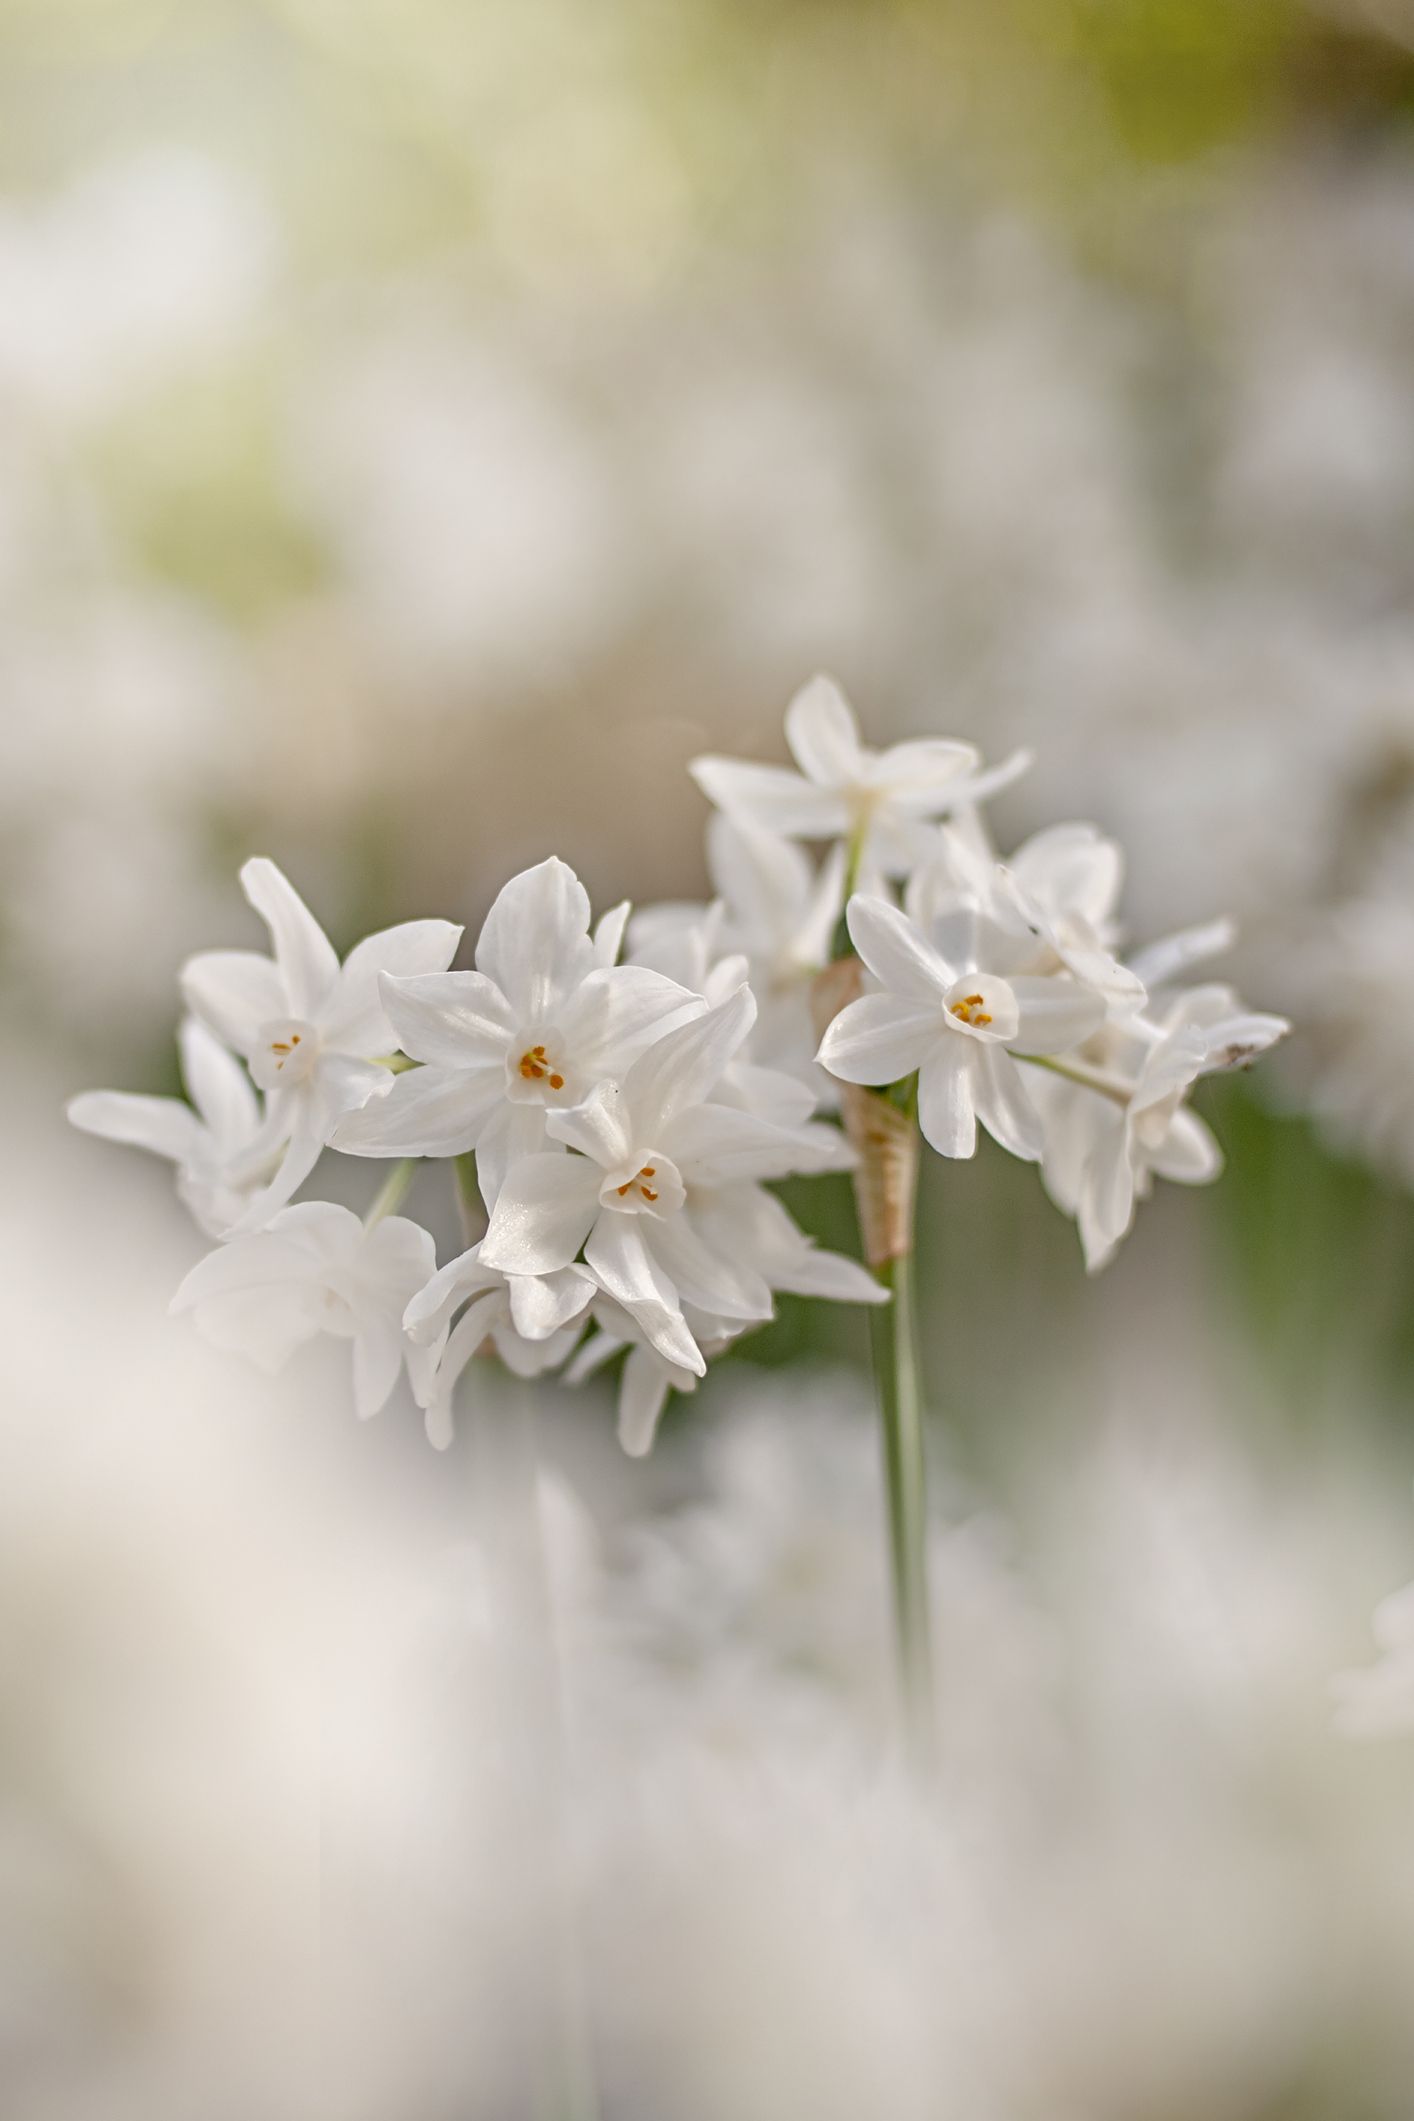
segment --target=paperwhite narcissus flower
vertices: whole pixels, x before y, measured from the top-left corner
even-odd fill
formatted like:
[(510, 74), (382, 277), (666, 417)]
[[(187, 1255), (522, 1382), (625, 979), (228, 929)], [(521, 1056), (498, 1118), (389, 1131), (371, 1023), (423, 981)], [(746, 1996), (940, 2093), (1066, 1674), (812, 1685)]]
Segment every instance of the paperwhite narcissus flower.
[(470, 1248), (439, 1270), (408, 1304), (402, 1324), (415, 1344), (433, 1350), (430, 1360), (420, 1366), (414, 1382), (431, 1444), (445, 1450), (453, 1438), (452, 1395), (462, 1372), (489, 1341), (514, 1375), (530, 1379), (560, 1366), (579, 1337), (584, 1315), (598, 1287), (587, 1269), (573, 1265), (543, 1277), (511, 1277), (481, 1262), (479, 1245)]
[(403, 1332), (402, 1320), (409, 1301), (428, 1281), (435, 1267), (435, 1246), (429, 1233), (410, 1220), (389, 1216), (368, 1228), (347, 1208), (319, 1201), (288, 1206), (263, 1230), (237, 1238), (200, 1261), (185, 1278), (172, 1301), (173, 1312), (192, 1311), (197, 1328), (218, 1347), (246, 1355), (264, 1368), (278, 1370), (298, 1345), (322, 1332), (352, 1341), (355, 1408), (362, 1419), (384, 1407), (406, 1363), (416, 1392), (424, 1388), (422, 1373), (432, 1365), (436, 1352), (414, 1344)]
[(242, 1214), (254, 1188), (267, 1176), (278, 1150), (261, 1155), (262, 1121), (260, 1102), (243, 1067), (200, 1022), (188, 1018), (179, 1031), (182, 1076), (192, 1104), (177, 1099), (104, 1091), (86, 1092), (69, 1101), (67, 1116), (73, 1125), (98, 1137), (142, 1148), (176, 1164), (178, 1194), (204, 1232), (213, 1238), (225, 1235)]
[(838, 1151), (813, 1139), (833, 1130), (788, 1129), (713, 1100), (712, 1095), (751, 1028), (756, 1005), (744, 986), (728, 1000), (660, 1038), (630, 1067), (621, 1084), (602, 1082), (582, 1106), (549, 1115), (548, 1133), (578, 1154), (535, 1153), (513, 1166), (498, 1197), (480, 1257), (512, 1275), (551, 1275), (574, 1262), (581, 1249), (600, 1286), (630, 1311), (665, 1358), (701, 1375), (705, 1361), (682, 1315), (685, 1303), (735, 1323), (756, 1323), (772, 1315), (770, 1284), (722, 1229), (708, 1240), (698, 1218), (701, 1199), (734, 1180), (767, 1179), (839, 1163)]
[(1380, 1658), (1373, 1666), (1337, 1674), (1332, 1683), (1336, 1704), (1336, 1725), (1343, 1735), (1354, 1738), (1374, 1738), (1414, 1731), (1414, 1583), (1383, 1600), (1373, 1615), (1372, 1630)]
[(854, 713), (834, 682), (820, 675), (804, 687), (790, 703), (785, 720), (786, 739), (800, 772), (715, 756), (697, 758), (690, 769), (702, 792), (720, 809), (742, 823), (791, 838), (817, 839), (840, 838), (857, 844), (860, 863), (895, 875), (907, 872), (920, 851), (919, 825), (996, 792), (1024, 772), (1030, 757), (1019, 753), (999, 768), (983, 773), (976, 748), (967, 743), (925, 739), (898, 744), (880, 752), (863, 745)]
[(1283, 1036), (1289, 1027), (1283, 1018), (1244, 1011), (1230, 988), (1210, 985), (1182, 992), (1157, 1024), (1107, 1025), (1102, 1036), (1051, 1073), (1039, 1068), (1027, 1069), (1028, 1087), (1044, 1121), (1043, 1181), (1054, 1202), (1077, 1221), (1089, 1270), (1105, 1265), (1132, 1224), (1137, 1202), (1148, 1194), (1155, 1176), (1189, 1184), (1209, 1183), (1222, 1171), (1222, 1155), (1206, 1124), (1183, 1103), (1199, 1076), (1245, 1065)]
[(709, 820), (707, 839), (709, 870), (724, 911), (722, 947), (739, 951), (746, 960), (747, 976), (758, 1005), (758, 1020), (752, 1038), (752, 1054), (759, 1062), (805, 1078), (819, 1099), (828, 1083), (814, 1064), (815, 1037), (811, 1012), (811, 983), (830, 957), (834, 933), (842, 908), (847, 850), (837, 842), (817, 869), (799, 845), (720, 813)]
[(1066, 976), (1045, 976), (992, 969), (1007, 962), (1008, 939), (964, 907), (934, 923), (935, 945), (909, 917), (886, 901), (856, 895), (848, 905), (850, 940), (881, 989), (847, 1005), (828, 1027), (819, 1050), (820, 1062), (843, 1081), (882, 1087), (918, 1074), (919, 1123), (926, 1139), (943, 1156), (969, 1157), (975, 1152), (977, 1120), (1009, 1151), (1031, 1162), (1042, 1153), (1041, 1124), (1019, 1072), (1014, 1053), (1051, 1054), (1077, 1046), (1103, 1023), (1106, 1005), (1094, 991)]
[(360, 941), (343, 964), (299, 896), (273, 862), (258, 857), (246, 863), (239, 876), (246, 897), (270, 929), (274, 958), (243, 950), (206, 952), (187, 961), (181, 976), (183, 995), (193, 1014), (246, 1061), (256, 1082), (266, 1093), (265, 1120), (258, 1147), (284, 1151), (273, 1178), (249, 1203), (236, 1226), (240, 1233), (257, 1229), (286, 1204), (310, 1172), (341, 1118), (391, 1088), (394, 1077), (379, 1061), (397, 1046), (378, 994), (379, 974), (439, 971), (450, 962), (463, 931), (449, 922), (432, 919), (403, 923)]
[(358, 1155), (451, 1157), (475, 1149), (482, 1195), (491, 1209), (511, 1164), (546, 1147), (546, 1116), (580, 1103), (603, 1078), (623, 1069), (666, 1023), (702, 1009), (702, 1000), (675, 982), (643, 966), (614, 966), (626, 908), (617, 910), (592, 938), (588, 897), (571, 868), (552, 857), (507, 882), (490, 909), (476, 946), (476, 971), (384, 980), (383, 1001), (403, 1052), (424, 1065), (399, 1076), (375, 1108), (362, 1109), (339, 1128), (334, 1146)]
[(1040, 973), (1065, 970), (1104, 997), (1109, 1013), (1123, 1018), (1142, 1007), (1147, 994), (1143, 977), (1112, 954), (1117, 933), (1115, 919), (1123, 876), (1123, 856), (1117, 844), (1086, 823), (1062, 824), (1036, 833), (1002, 863), (993, 854), (981, 818), (976, 813), (937, 830), (926, 857), (910, 877), (904, 895), (905, 910), (925, 931), (960, 904), (969, 905), (1013, 939), (1013, 970)]

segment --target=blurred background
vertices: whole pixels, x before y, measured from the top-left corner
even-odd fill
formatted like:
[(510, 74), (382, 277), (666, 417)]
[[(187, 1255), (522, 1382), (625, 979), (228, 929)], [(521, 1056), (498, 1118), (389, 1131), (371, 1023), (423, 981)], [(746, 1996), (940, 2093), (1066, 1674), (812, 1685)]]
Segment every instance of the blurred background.
[[(1037, 750), (1035, 771), (995, 807), (1004, 846), (1054, 818), (1089, 817), (1128, 845), (1130, 936), (1236, 915), (1235, 977), (1297, 1030), (1262, 1074), (1202, 1093), (1231, 1169), (1210, 1192), (1160, 1194), (1113, 1270), (1087, 1282), (1073, 1231), (1000, 1153), (930, 1176), (923, 1238), (943, 1632), (959, 1690), (942, 1815), (880, 1791), (859, 1766), (888, 1671), (862, 1325), (795, 1303), (672, 1414), (648, 1469), (617, 1462), (607, 1397), (542, 1408), (545, 1509), (578, 1761), (570, 1834), (594, 1946), (586, 2013), (609, 2116), (938, 2115), (982, 2121), (1404, 2121), (1414, 2104), (1407, 2004), (1414, 1926), (1410, 1743), (1358, 1750), (1331, 1733), (1328, 1673), (1370, 1660), (1369, 1610), (1414, 1569), (1414, 7), (1406, 0), (625, 0), (0, 0), (0, 1000), (5, 1016), (7, 1471), (0, 1511), (0, 2082), (7, 2121), (572, 2114), (577, 2092), (526, 2088), (563, 2001), (524, 1877), (490, 1708), (516, 1627), (485, 1593), (476, 1521), (506, 1470), (428, 1455), (410, 1407), (355, 1431), (336, 1347), (269, 1387), (192, 1348), (164, 1304), (196, 1248), (158, 1169), (61, 1132), (62, 1096), (88, 1084), (173, 1090), (176, 968), (191, 949), (255, 941), (234, 877), (248, 852), (275, 856), (343, 947), (382, 922), (437, 912), (474, 926), (509, 872), (557, 851), (600, 903), (704, 894), (703, 805), (683, 769), (704, 748), (779, 759), (784, 701), (818, 667), (842, 680), (874, 741), (930, 732)], [(848, 1189), (822, 1180), (790, 1196), (809, 1228), (850, 1246)], [(412, 1206), (449, 1243), (453, 1217), (424, 1178)]]

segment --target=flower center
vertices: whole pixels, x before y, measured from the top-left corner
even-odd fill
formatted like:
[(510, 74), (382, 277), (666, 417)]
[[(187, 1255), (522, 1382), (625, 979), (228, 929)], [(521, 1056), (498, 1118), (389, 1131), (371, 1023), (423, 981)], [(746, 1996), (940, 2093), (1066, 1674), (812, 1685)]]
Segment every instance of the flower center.
[(950, 1013), (965, 1023), (980, 1027), (988, 1025), (993, 1021), (991, 1014), (985, 1011), (985, 997), (980, 993), (972, 993), (950, 1004)]
[(672, 1161), (655, 1152), (648, 1152), (642, 1159), (607, 1176), (600, 1192), (601, 1204), (616, 1211), (631, 1214), (650, 1214), (660, 1219), (682, 1207), (686, 1196), (681, 1176)]
[(570, 1088), (571, 1070), (561, 1035), (554, 1026), (537, 1025), (525, 1029), (509, 1048), (506, 1064), (507, 1094), (513, 1102), (542, 1104), (574, 1102), (574, 1094), (564, 1095)]
[(308, 1081), (317, 1066), (322, 1044), (317, 1027), (307, 1021), (291, 1019), (271, 1021), (261, 1027), (258, 1043), (250, 1058), (251, 1073), (258, 1085), (265, 1090), (288, 1088)]

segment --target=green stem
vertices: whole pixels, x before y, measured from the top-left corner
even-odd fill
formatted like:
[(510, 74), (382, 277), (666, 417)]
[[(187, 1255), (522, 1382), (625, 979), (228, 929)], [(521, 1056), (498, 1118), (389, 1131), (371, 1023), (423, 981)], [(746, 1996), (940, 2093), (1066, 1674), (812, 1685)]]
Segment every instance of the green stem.
[(927, 1516), (923, 1417), (915, 1327), (915, 1278), (912, 1252), (885, 1261), (875, 1269), (877, 1279), (892, 1293), (892, 1303), (875, 1308), (871, 1317), (874, 1364), (882, 1429), (900, 1694), (909, 1756), (917, 1771), (926, 1772), (932, 1766), (935, 1742), (934, 1682), (927, 1561)]
[(401, 1205), (411, 1184), (416, 1167), (416, 1159), (402, 1159), (393, 1166), (384, 1183), (364, 1217), (364, 1229), (371, 1229), (387, 1216), (394, 1214)]

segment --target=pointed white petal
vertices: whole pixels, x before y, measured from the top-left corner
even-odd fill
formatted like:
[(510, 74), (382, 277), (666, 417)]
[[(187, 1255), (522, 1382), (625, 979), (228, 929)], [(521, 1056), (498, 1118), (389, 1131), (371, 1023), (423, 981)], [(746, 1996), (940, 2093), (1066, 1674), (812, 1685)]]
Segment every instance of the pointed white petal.
[(631, 909), (631, 901), (625, 900), (601, 916), (593, 932), (594, 965), (599, 968), (614, 967), (618, 962)]
[(787, 770), (728, 758), (705, 756), (692, 761), (690, 771), (700, 789), (714, 805), (733, 817), (766, 830), (796, 838), (828, 838), (847, 832), (852, 817), (846, 799)]
[(938, 1153), (952, 1158), (971, 1158), (976, 1149), (976, 1119), (972, 1090), (972, 1057), (984, 1050), (979, 1043), (957, 1038), (943, 1038), (928, 1051), (919, 1072), (919, 1122), (925, 1138)]
[(398, 1045), (410, 1058), (447, 1068), (503, 1066), (517, 1022), (501, 989), (482, 973), (447, 972), (405, 979), (388, 974), (380, 983), (381, 1004)]
[(178, 1035), (183, 1080), (193, 1102), (219, 1149), (231, 1149), (249, 1142), (255, 1134), (260, 1115), (259, 1099), (244, 1067), (198, 1018), (185, 1018)]
[(618, 1170), (634, 1148), (626, 1124), (623, 1096), (617, 1083), (607, 1081), (599, 1083), (582, 1105), (548, 1115), (545, 1125), (550, 1137), (579, 1151), (604, 1170)]
[(1165, 1139), (1158, 1147), (1146, 1148), (1145, 1161), (1152, 1170), (1165, 1179), (1186, 1184), (1206, 1184), (1220, 1176), (1223, 1166), (1222, 1151), (1205, 1122), (1189, 1109), (1180, 1108), (1174, 1115)]
[(247, 861), (240, 872), (240, 883), (249, 902), (270, 929), (274, 954), (288, 1000), (288, 1013), (299, 1018), (318, 1020), (334, 993), (340, 972), (337, 955), (322, 929), (277, 865), (263, 857)]
[(539, 1020), (594, 967), (594, 949), (589, 937), (590, 911), (588, 896), (572, 869), (553, 856), (513, 877), (501, 890), (487, 915), (475, 951), (476, 967), (502, 990), (518, 1020), (527, 1024)]
[(338, 1121), (330, 1144), (344, 1154), (380, 1157), (453, 1157), (473, 1148), (487, 1118), (501, 1100), (503, 1075), (500, 1069), (456, 1070), (430, 1066), (407, 1071), (392, 1078), (389, 1091)]
[(921, 1005), (886, 994), (865, 996), (847, 1005), (828, 1025), (816, 1058), (838, 1080), (877, 1086), (903, 1080), (918, 1069), (933, 1046), (947, 1039), (939, 1004)]
[(584, 1313), (596, 1292), (595, 1280), (586, 1270), (573, 1266), (558, 1272), (542, 1276), (510, 1276), (508, 1283), (511, 1316), (517, 1333), (531, 1341), (545, 1341)]
[(924, 817), (936, 814), (939, 808), (958, 797), (958, 793), (979, 766), (981, 757), (973, 745), (952, 740), (925, 739), (905, 742), (889, 748), (878, 757), (870, 777), (874, 785), (888, 788), (890, 807), (905, 817)]
[(477, 1183), (488, 1213), (494, 1208), (508, 1171), (522, 1159), (546, 1152), (563, 1153), (546, 1135), (546, 1109), (540, 1105), (513, 1103), (499, 1096), (475, 1140)]
[(908, 916), (886, 900), (856, 893), (849, 902), (846, 918), (851, 939), (861, 959), (889, 993), (917, 1002), (939, 1002), (953, 982), (953, 971)]
[(199, 1148), (202, 1140), (202, 1126), (195, 1113), (180, 1099), (104, 1091), (78, 1094), (66, 1105), (66, 1115), (71, 1124), (85, 1132), (118, 1143), (135, 1146), (178, 1163), (186, 1163)]
[(323, 1031), (326, 1043), (371, 1058), (391, 1051), (390, 1029), (379, 987), (382, 975), (404, 978), (443, 974), (458, 948), (463, 929), (444, 920), (426, 919), (400, 924), (369, 936), (356, 945), (345, 962), (324, 1020)]
[(671, 1115), (708, 1097), (755, 1022), (756, 1005), (749, 989), (743, 985), (719, 1005), (658, 1039), (632, 1066), (624, 1082), (625, 1098), (634, 1115), (635, 1126), (649, 1142)]
[(469, 1297), (491, 1288), (500, 1290), (504, 1280), (497, 1270), (481, 1265), (478, 1246), (473, 1246), (456, 1257), (435, 1273), (407, 1304), (402, 1321), (404, 1329), (413, 1340), (424, 1345), (434, 1342), (460, 1304)]
[(785, 712), (786, 742), (807, 780), (830, 790), (854, 785), (862, 778), (864, 763), (856, 717), (837, 684), (825, 675), (817, 675), (796, 693)]
[(1011, 1054), (998, 1045), (983, 1045), (972, 1063), (972, 1083), (976, 1116), (1000, 1145), (1023, 1161), (1038, 1162), (1042, 1154), (1044, 1138), (1040, 1117), (1029, 1097), (1019, 1069)]
[(773, 1310), (770, 1288), (764, 1278), (744, 1260), (730, 1258), (725, 1246), (715, 1251), (693, 1225), (690, 1212), (686, 1211), (654, 1225), (645, 1243), (674, 1286), (679, 1301), (725, 1319), (753, 1322), (769, 1319)]
[(1019, 1052), (1046, 1055), (1060, 1053), (1080, 1045), (1100, 1028), (1107, 1014), (1104, 997), (1089, 988), (1060, 976), (1016, 975), (1007, 980), (1018, 1006), (1019, 1020), (1014, 1043)]
[(481, 1250), (482, 1262), (509, 1274), (549, 1274), (570, 1265), (588, 1235), (598, 1212), (599, 1169), (587, 1159), (561, 1153), (540, 1153), (519, 1160), (508, 1173), (499, 1194)]
[(248, 951), (223, 950), (198, 954), (185, 962), (180, 975), (181, 992), (187, 1009), (207, 1026), (221, 1042), (241, 1053), (252, 1051), (260, 1025), (289, 1015), (288, 1000), (280, 973), (272, 958)]
[(643, 1346), (630, 1349), (621, 1379), (617, 1426), (618, 1441), (629, 1457), (644, 1457), (650, 1452), (671, 1388), (671, 1369), (656, 1352)]
[(581, 1080), (622, 1072), (659, 1031), (704, 1015), (706, 1006), (702, 996), (647, 966), (629, 965), (591, 972), (559, 1018), (565, 1041)]

